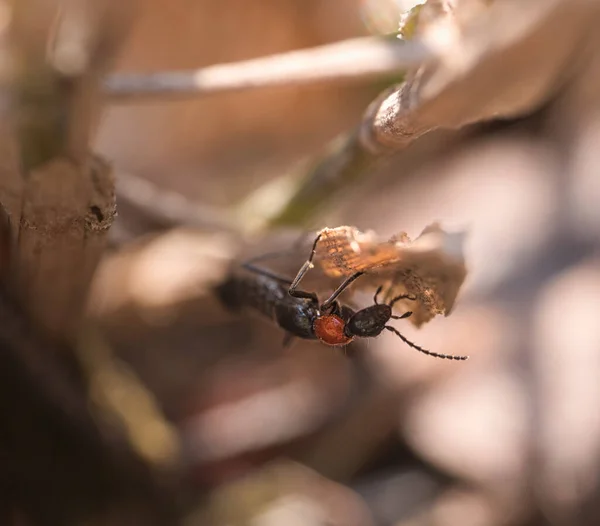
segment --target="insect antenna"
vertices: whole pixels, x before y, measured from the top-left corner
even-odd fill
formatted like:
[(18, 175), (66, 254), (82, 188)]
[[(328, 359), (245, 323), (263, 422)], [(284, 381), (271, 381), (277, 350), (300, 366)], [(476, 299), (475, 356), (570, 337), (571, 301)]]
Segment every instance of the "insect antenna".
[(398, 330), (391, 326), (385, 326), (385, 330), (386, 329), (394, 333), (408, 345), (414, 349), (424, 354), (434, 357), (444, 359), (454, 360), (461, 361), (467, 360), (470, 356), (451, 355), (447, 354), (441, 354), (426, 350), (412, 342), (402, 335)]
[(328, 299), (323, 302), (320, 307), (322, 310), (326, 310), (330, 308), (332, 304), (336, 301), (340, 294), (346, 290), (349, 286), (354, 281), (364, 274), (365, 272), (359, 271), (348, 277), (338, 287), (331, 295)]
[(403, 299), (407, 299), (412, 301), (416, 301), (417, 297), (413, 295), (409, 294), (403, 294), (393, 298), (388, 304), (391, 307), (393, 307), (395, 303)]

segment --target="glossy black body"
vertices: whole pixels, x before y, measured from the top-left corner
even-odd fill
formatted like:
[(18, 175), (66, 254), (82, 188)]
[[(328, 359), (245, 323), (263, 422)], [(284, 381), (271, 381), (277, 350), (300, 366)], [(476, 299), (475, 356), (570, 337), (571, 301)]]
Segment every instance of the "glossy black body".
[[(253, 274), (233, 275), (217, 291), (225, 305), (234, 310), (249, 307), (269, 318), (286, 331), (284, 346), (288, 346), (294, 336), (305, 339), (318, 339), (329, 345), (341, 345), (355, 337), (366, 338), (379, 336), (384, 329), (393, 333), (412, 348), (424, 354), (438, 358), (456, 360), (466, 360), (469, 356), (449, 355), (431, 352), (411, 342), (394, 327), (386, 324), (391, 319), (398, 320), (405, 319), (413, 314), (409, 311), (400, 316), (393, 315), (393, 305), (402, 299), (417, 300), (415, 296), (403, 294), (391, 299), (387, 304), (379, 304), (377, 299), (384, 285), (379, 286), (373, 298), (374, 304), (357, 312), (349, 307), (340, 304), (337, 299), (354, 281), (364, 274), (363, 270), (349, 275), (326, 300), (320, 303), (316, 293), (297, 289), (303, 277), (313, 266), (312, 262), (321, 233), (314, 240), (310, 255), (292, 281), (268, 270), (258, 267), (253, 263), (265, 257), (256, 258), (243, 264), (242, 268)], [(315, 322), (321, 318), (326, 318), (334, 314), (343, 320), (343, 326), (332, 320), (323, 319), (324, 325), (319, 323), (315, 331)]]
[(318, 300), (310, 298), (298, 298), (290, 296), (288, 292), (289, 287), (269, 277), (255, 274), (249, 275), (232, 276), (222, 285), (217, 290), (221, 301), (232, 310), (238, 310), (249, 308), (271, 320), (291, 335), (304, 339), (316, 339), (313, 327), (314, 321), (320, 314)]
[(346, 321), (345, 334), (349, 337), (360, 337), (365, 338), (379, 336), (392, 316), (392, 308), (384, 304), (375, 305), (356, 311), (335, 301), (327, 312), (321, 313), (319, 309), (319, 301), (315, 298), (299, 298), (291, 296), (288, 292), (289, 287), (270, 277), (256, 274), (232, 276), (218, 290), (219, 296), (225, 305), (232, 310), (239, 310), (249, 308), (267, 317), (292, 336), (304, 339), (317, 339), (313, 328), (315, 319), (323, 314), (336, 314)]

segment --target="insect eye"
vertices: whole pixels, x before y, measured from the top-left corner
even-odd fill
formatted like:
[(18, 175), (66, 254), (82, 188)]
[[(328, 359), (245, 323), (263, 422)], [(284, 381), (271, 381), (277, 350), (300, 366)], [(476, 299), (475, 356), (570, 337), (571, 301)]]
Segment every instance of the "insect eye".
[(314, 330), (315, 334), (320, 341), (328, 345), (336, 346), (341, 345), (349, 344), (354, 338), (346, 336), (345, 331), (346, 322), (339, 316), (332, 314), (319, 316), (314, 323)]

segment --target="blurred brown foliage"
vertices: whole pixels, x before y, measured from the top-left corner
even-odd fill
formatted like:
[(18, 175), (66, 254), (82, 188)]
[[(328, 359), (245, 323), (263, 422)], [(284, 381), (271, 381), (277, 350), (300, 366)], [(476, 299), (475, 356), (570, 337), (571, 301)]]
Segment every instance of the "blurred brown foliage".
[[(116, 230), (129, 242), (107, 252), (94, 278), (88, 304), (92, 325), (83, 333), (75, 370), (87, 381), (91, 419), (105, 427), (108, 441), (124, 436), (136, 456), (125, 469), (132, 474), (131, 505), (97, 516), (93, 524), (325, 525), (472, 526), (566, 524), (591, 525), (600, 523), (600, 419), (594, 403), (600, 399), (600, 265), (600, 181), (599, 42), (586, 33), (560, 71), (568, 71), (537, 104), (514, 116), (426, 134), (350, 188), (310, 223), (320, 227), (347, 224), (388, 237), (404, 230), (413, 238), (430, 222), (468, 229), (466, 257), (469, 274), (450, 318), (438, 317), (420, 329), (398, 322), (407, 337), (436, 352), (472, 356), (467, 363), (450, 363), (416, 354), (391, 334), (351, 347), (349, 356), (316, 343), (299, 343), (282, 352), (280, 330), (258, 319), (234, 317), (211, 295), (211, 287), (224, 279), (232, 261), (292, 244), (298, 233), (266, 232), (257, 240), (182, 223), (177, 229), (128, 200), (120, 202)], [(273, 88), (193, 100), (127, 104), (106, 108), (94, 147), (124, 175), (132, 174), (178, 194), (173, 205), (224, 206), (233, 204), (345, 130), (353, 128), (381, 86)], [(238, 0), (153, 2), (140, 0), (138, 14), (115, 71), (186, 69), (327, 43), (365, 33), (359, 1)], [(30, 517), (25, 500), (6, 506), (13, 524), (52, 523), (51, 517)], [(139, 514), (140, 502), (158, 503), (165, 516)], [(490, 68), (486, 83), (503, 85)], [(139, 474), (152, 488), (134, 486)], [(112, 484), (110, 477), (98, 484), (102, 492)], [(60, 468), (40, 461), (47, 473)]]

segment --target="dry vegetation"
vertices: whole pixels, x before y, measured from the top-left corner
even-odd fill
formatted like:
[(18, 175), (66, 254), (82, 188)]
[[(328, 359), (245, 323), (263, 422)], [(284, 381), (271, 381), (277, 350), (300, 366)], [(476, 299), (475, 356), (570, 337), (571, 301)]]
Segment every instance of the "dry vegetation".
[[(4, 210), (0, 228), (0, 525), (198, 525), (482, 526), (595, 525), (600, 521), (600, 329), (600, 177), (600, 2), (593, 0), (431, 0), (403, 20), (405, 42), (368, 36), (367, 27), (394, 32), (398, 22), (392, 1), (226, 0), (219, 1), (0, 0), (0, 78), (2, 93), (0, 201)], [(420, 328), (396, 321), (408, 338), (439, 353), (471, 355), (468, 362), (451, 363), (417, 354), (391, 334), (351, 345), (348, 356), (320, 344), (299, 342), (283, 352), (281, 330), (259, 320), (226, 312), (212, 293), (236, 261), (293, 245), (302, 232), (341, 225), (374, 230), (385, 239), (404, 230), (412, 238), (436, 220), (451, 230), (468, 229), (465, 252), (468, 274), (450, 317), (439, 316)], [(295, 273), (305, 257), (294, 255), (280, 272)], [(370, 283), (355, 302), (367, 306), (376, 286)]]

